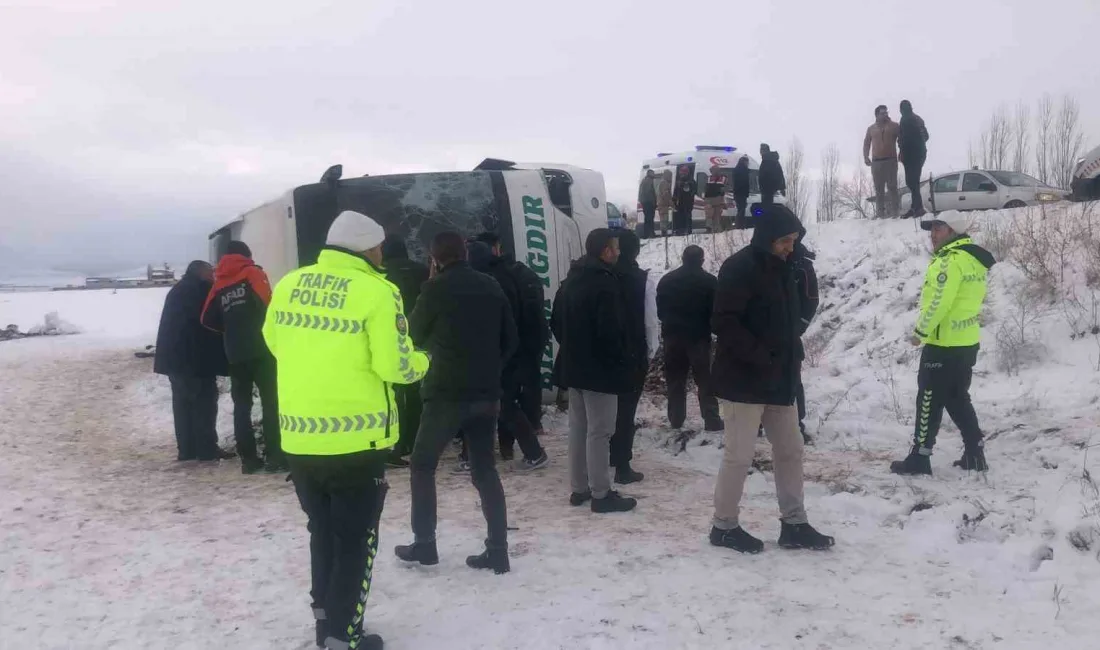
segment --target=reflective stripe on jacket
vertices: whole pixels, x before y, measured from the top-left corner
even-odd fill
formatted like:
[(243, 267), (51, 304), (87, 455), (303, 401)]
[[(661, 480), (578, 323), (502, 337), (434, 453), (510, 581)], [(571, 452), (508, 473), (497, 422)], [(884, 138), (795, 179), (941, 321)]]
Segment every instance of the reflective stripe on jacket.
[(398, 419), (391, 384), (412, 384), (425, 376), (429, 363), (426, 354), (413, 349), (413, 340), (409, 339), (400, 291), (365, 259), (339, 250), (323, 250), (316, 264), (289, 273), (276, 285), (263, 330), (268, 347), (277, 359), (280, 424), (283, 450), (289, 454), (330, 456), (391, 447), (398, 441)]
[(921, 295), (920, 312), (915, 332), (923, 343), (944, 347), (972, 346), (980, 342), (980, 313), (987, 290), (988, 270), (995, 264), (992, 255), (972, 242), (969, 236), (963, 236), (943, 246), (935, 253), (926, 273)]

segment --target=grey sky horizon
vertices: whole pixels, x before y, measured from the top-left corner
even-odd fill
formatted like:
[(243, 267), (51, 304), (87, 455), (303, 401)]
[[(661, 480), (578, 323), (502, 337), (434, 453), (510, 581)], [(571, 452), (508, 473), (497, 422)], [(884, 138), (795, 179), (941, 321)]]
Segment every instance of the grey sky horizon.
[(29, 265), (94, 271), (205, 256), (207, 233), (237, 215), (299, 184), (315, 182), (327, 166), (342, 162), (348, 175), (471, 168), (485, 157), (572, 163), (604, 172), (610, 201), (632, 203), (642, 159), (700, 144), (732, 145), (753, 153), (765, 141), (784, 154), (791, 138), (800, 138), (811, 170), (828, 144), (837, 143), (845, 166), (859, 165), (862, 138), (876, 104), (887, 104), (896, 118), (898, 101), (909, 98), (931, 131), (927, 172), (965, 168), (968, 147), (998, 104), (1034, 103), (1044, 93), (1077, 97), (1088, 147), (1100, 143), (1100, 73), (1087, 56), (1100, 33), (1100, 5), (1094, 0), (972, 0), (692, 3), (560, 0), (550, 5), (488, 0), (302, 3), (102, 0), (0, 0), (0, 268)]

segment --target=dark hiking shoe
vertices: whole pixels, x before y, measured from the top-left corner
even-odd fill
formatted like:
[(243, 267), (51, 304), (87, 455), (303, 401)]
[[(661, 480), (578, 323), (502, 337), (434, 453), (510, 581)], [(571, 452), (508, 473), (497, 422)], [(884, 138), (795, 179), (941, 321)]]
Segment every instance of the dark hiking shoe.
[(610, 513), (625, 512), (633, 510), (637, 504), (636, 499), (622, 496), (611, 489), (604, 498), (593, 498), (591, 504), (591, 512), (601, 514)]
[(571, 493), (569, 501), (571, 506), (580, 506), (592, 499), (591, 491), (584, 491), (586, 492), (579, 493), (575, 492)]
[(710, 533), (710, 543), (715, 546), (723, 547), (747, 554), (756, 554), (762, 552), (765, 544), (759, 539), (746, 532), (742, 527), (726, 530), (713, 527)]
[(903, 461), (895, 461), (891, 463), (890, 470), (892, 473), (902, 475), (932, 475), (930, 460), (931, 450), (927, 450), (924, 454), (920, 448), (914, 447), (908, 456)]
[(349, 641), (343, 640), (330, 636), (326, 638), (323, 646), (318, 646), (328, 650), (384, 650), (383, 638), (375, 634), (361, 636), (355, 646), (352, 646)]
[(246, 475), (252, 475), (257, 474), (263, 471), (265, 466), (263, 461), (258, 458), (242, 458), (242, 473)]
[(984, 472), (988, 471), (988, 466), (982, 448), (973, 453), (969, 452), (964, 452), (963, 456), (958, 460), (953, 462), (953, 466), (968, 471), (973, 471)]
[(386, 466), (390, 468), (407, 468), (410, 464), (408, 460), (402, 457), (401, 453), (395, 450), (393, 450), (387, 455)]
[(520, 471), (528, 472), (544, 468), (548, 465), (549, 459), (544, 449), (538, 458), (534, 459), (522, 459), (517, 466)]
[(708, 432), (719, 432), (724, 430), (724, 423), (720, 418), (715, 420), (706, 420), (704, 426), (704, 430)]
[(466, 563), (469, 568), (483, 570), (490, 569), (498, 575), (510, 572), (510, 564), (508, 555), (506, 550), (498, 549), (488, 549), (479, 555), (466, 557)]
[(515, 453), (514, 448), (504, 447), (500, 447), (500, 454), (502, 461), (512, 461), (515, 457)]
[(833, 537), (824, 535), (818, 532), (809, 523), (795, 524), (782, 523), (778, 544), (781, 548), (788, 549), (827, 550), (834, 546), (835, 542)]
[(400, 545), (395, 547), (395, 555), (401, 560), (407, 562), (416, 562), (422, 565), (428, 566), (435, 565), (439, 563), (437, 548), (435, 542), (431, 542), (415, 543), (403, 546)]
[(765, 437), (765, 432), (763, 426), (761, 425), (758, 429), (758, 437), (761, 438)]
[(644, 479), (644, 474), (633, 469), (628, 462), (616, 467), (614, 475), (614, 482), (623, 485), (639, 482)]

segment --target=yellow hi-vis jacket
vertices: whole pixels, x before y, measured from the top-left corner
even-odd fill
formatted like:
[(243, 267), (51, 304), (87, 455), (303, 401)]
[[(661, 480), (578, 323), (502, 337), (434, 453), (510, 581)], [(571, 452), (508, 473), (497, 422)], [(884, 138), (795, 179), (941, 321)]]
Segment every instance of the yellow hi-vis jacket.
[(995, 263), (992, 254), (973, 243), (970, 237), (962, 236), (946, 244), (935, 253), (926, 273), (921, 295), (920, 313), (914, 332), (923, 343), (941, 347), (960, 347), (977, 345), (980, 340), (980, 327), (979, 316), (987, 290), (988, 271)]
[(400, 292), (370, 262), (357, 256), (336, 250), (322, 250), (317, 263), (287, 274), (275, 288), (263, 329), (265, 341), (277, 360), (280, 425), (283, 450), (288, 454), (330, 456), (391, 447), (399, 440), (398, 418), (391, 383), (410, 384), (422, 379), (430, 365), (426, 353), (415, 350), (409, 337)]

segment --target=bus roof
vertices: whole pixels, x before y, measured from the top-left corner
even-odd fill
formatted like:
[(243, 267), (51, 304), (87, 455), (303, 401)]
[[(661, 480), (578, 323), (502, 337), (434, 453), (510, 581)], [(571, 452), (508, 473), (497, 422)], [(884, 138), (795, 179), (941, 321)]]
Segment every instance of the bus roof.
[(679, 165), (693, 163), (701, 166), (701, 169), (707, 169), (716, 165), (721, 168), (733, 168), (741, 157), (748, 157), (750, 169), (758, 169), (759, 165), (757, 159), (746, 153), (735, 150), (731, 152), (709, 149), (676, 153), (664, 154), (652, 159), (643, 161), (642, 169), (660, 171), (673, 168)]

